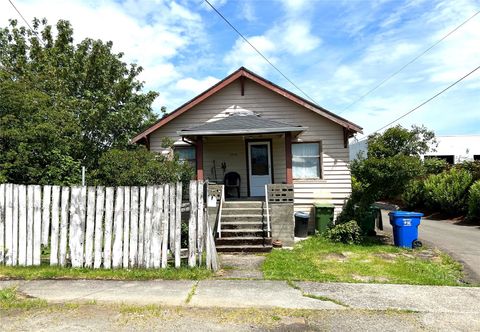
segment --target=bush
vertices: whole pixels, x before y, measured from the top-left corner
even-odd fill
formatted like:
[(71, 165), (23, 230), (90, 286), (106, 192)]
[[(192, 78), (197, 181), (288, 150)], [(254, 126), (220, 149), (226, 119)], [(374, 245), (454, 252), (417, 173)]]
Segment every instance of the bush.
[(468, 218), (471, 219), (480, 218), (480, 180), (478, 180), (471, 186), (469, 191), (468, 198)]
[(480, 180), (480, 161), (465, 161), (463, 162), (455, 165), (454, 168), (455, 168), (467, 171), (472, 175), (474, 181)]
[(426, 205), (431, 208), (439, 210), (448, 214), (455, 214), (465, 212), (466, 202), (466, 195), (469, 188), (473, 181), (473, 177), (468, 171), (456, 168), (452, 168), (452, 169), (437, 175), (432, 175), (427, 178), (424, 183)]
[(449, 165), (445, 160), (437, 158), (425, 158), (423, 163), (424, 169), (426, 175), (435, 174), (439, 174), (448, 169)]
[(411, 209), (415, 208), (420, 207), (424, 204), (425, 195), (425, 191), (424, 184), (422, 180), (412, 180), (406, 187), (403, 193), (402, 198), (405, 204), (406, 208)]
[(362, 240), (361, 229), (355, 220), (351, 220), (351, 221), (341, 224), (336, 225), (332, 228), (328, 229), (325, 235), (326, 238), (334, 242), (339, 242), (347, 244), (359, 244)]

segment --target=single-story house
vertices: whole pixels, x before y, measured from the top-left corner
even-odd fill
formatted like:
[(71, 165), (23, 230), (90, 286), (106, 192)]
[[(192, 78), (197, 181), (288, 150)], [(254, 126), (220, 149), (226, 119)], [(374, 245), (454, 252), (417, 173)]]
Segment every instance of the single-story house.
[(351, 180), (349, 168), (349, 138), (363, 129), (359, 126), (265, 79), (242, 66), (233, 73), (202, 93), (165, 116), (153, 125), (133, 138), (133, 142), (143, 144), (152, 151), (160, 152), (163, 137), (169, 137), (175, 141), (174, 148), (179, 156), (195, 165), (197, 179), (222, 185), (226, 174), (233, 172), (234, 184), (239, 184), (239, 188), (227, 188), (227, 196), (233, 196), (248, 199), (265, 197), (266, 184), (284, 184), (293, 187), (294, 211), (310, 211), (314, 202), (332, 203), (335, 207), (335, 215), (340, 212), (346, 199), (351, 194)]

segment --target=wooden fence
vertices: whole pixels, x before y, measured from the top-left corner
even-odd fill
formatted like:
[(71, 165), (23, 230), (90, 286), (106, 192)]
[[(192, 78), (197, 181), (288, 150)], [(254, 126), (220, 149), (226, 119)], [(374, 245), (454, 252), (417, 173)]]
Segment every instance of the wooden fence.
[[(102, 268), (166, 268), (170, 259), (177, 268), (181, 266), (181, 224), (182, 184), (178, 183), (158, 186), (138, 187), (71, 187), (28, 185), (0, 184), (0, 264), (27, 266), (41, 265), (41, 259), (47, 259), (51, 265)], [(213, 236), (206, 222), (203, 193), (205, 184), (201, 181), (190, 181), (190, 212), (188, 241), (188, 265), (192, 267), (202, 265), (203, 252), (207, 249), (206, 256), (207, 268), (217, 269), (217, 260)]]

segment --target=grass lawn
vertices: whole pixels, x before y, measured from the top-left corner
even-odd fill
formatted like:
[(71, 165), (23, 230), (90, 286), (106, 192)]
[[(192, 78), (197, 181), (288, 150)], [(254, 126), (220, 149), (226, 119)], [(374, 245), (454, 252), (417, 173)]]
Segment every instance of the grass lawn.
[(25, 297), (14, 288), (6, 288), (4, 289), (0, 289), (0, 309), (27, 309), (43, 307), (47, 305), (47, 303), (45, 300), (28, 298)]
[(76, 268), (69, 268), (46, 265), (30, 267), (20, 267), (0, 266), (0, 279), (24, 279), (28, 280), (39, 279), (94, 279), (117, 280), (141, 280), (164, 279), (173, 280), (180, 279), (199, 280), (209, 278), (214, 273), (204, 268), (194, 268), (182, 267), (178, 269), (173, 268), (159, 269), (98, 269)]
[(312, 237), (295, 245), (294, 250), (274, 250), (267, 257), (263, 266), (264, 278), (274, 280), (296, 280), (346, 282), (367, 282), (430, 285), (462, 285), (461, 280), (463, 276), (461, 265), (445, 254), (434, 250), (425, 248), (412, 250), (399, 248), (393, 246), (371, 241), (361, 245), (348, 245), (331, 242), (320, 237)]

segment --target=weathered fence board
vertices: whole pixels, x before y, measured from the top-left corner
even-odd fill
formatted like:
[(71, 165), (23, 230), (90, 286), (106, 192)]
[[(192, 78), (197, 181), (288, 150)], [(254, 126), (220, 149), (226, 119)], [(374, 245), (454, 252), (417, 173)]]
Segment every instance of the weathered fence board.
[(51, 204), (52, 208), (51, 215), (51, 223), (50, 246), (50, 265), (58, 265), (58, 253), (59, 233), (59, 229), (60, 209), (59, 211), (60, 203), (60, 186), (52, 186), (51, 191), (52, 200)]
[[(158, 186), (140, 187), (124, 187), (110, 188), (77, 186), (71, 187), (0, 184), (0, 264), (33, 266), (41, 264), (42, 245), (50, 249), (49, 265), (96, 268), (131, 268), (136, 267), (165, 268), (172, 264), (177, 268), (181, 266), (181, 230), (182, 184), (178, 183)], [(190, 212), (188, 238), (188, 265), (192, 267), (203, 264), (202, 258), (206, 249), (208, 268), (214, 266), (214, 239), (210, 238), (204, 199), (204, 182), (190, 181)]]
[(50, 222), (50, 214), (51, 192), (51, 186), (47, 185), (46, 184), (43, 188), (42, 212), (42, 235), (41, 244), (45, 246), (49, 244)]

